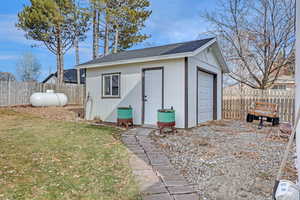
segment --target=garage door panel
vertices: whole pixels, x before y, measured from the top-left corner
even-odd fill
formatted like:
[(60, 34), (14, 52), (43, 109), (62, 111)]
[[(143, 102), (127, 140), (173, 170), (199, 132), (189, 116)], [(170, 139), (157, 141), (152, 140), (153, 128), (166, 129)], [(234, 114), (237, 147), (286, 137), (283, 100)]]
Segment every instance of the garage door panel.
[(213, 94), (214, 80), (214, 76), (211, 74), (200, 71), (198, 71), (198, 114), (197, 112), (198, 118), (198, 123), (202, 123), (208, 121), (213, 120), (213, 100), (214, 96)]
[(201, 114), (205, 114), (209, 115), (212, 113), (210, 112), (212, 108), (205, 108), (207, 109), (203, 109), (198, 113)]
[(199, 98), (200, 102), (201, 100), (203, 104), (208, 103), (210, 104), (211, 102), (210, 103), (211, 99), (211, 96), (205, 96), (207, 97), (203, 97)]

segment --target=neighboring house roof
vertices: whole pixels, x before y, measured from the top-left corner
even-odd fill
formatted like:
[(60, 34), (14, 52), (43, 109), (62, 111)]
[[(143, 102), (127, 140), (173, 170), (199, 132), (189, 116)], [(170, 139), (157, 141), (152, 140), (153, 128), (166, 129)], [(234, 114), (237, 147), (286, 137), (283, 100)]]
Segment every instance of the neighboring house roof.
[[(77, 84), (77, 69), (66, 69), (68, 70), (64, 70), (64, 83), (68, 83)], [(80, 82), (81, 84), (85, 84), (85, 71), (84, 69), (80, 69)], [(50, 78), (55, 77), (55, 78), (57, 77), (57, 73), (58, 72), (50, 74), (44, 81), (41, 82), (46, 83)]]
[(134, 50), (130, 50), (104, 56), (101, 57), (82, 64), (78, 65), (79, 68), (91, 68), (95, 67), (108, 66), (122, 64), (136, 63), (143, 62), (159, 60), (179, 58), (187, 57), (195, 55), (204, 49), (212, 45), (214, 45), (217, 58), (219, 62), (222, 67), (224, 72), (228, 72), (228, 68), (226, 63), (223, 57), (220, 49), (215, 38), (207, 38), (207, 39), (178, 43), (161, 46), (147, 48)]

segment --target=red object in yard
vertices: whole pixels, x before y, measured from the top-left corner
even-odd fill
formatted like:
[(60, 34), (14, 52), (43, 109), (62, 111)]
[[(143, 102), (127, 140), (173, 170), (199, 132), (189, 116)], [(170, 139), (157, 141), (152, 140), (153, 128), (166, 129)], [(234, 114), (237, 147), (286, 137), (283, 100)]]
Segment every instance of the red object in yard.
[(133, 119), (117, 119), (117, 125), (120, 126), (124, 125), (126, 128), (127, 130), (129, 127), (129, 126), (133, 127)]
[(162, 133), (164, 128), (170, 128), (174, 134), (175, 130), (175, 124), (176, 126), (175, 122), (157, 122), (157, 125), (160, 130), (160, 133)]

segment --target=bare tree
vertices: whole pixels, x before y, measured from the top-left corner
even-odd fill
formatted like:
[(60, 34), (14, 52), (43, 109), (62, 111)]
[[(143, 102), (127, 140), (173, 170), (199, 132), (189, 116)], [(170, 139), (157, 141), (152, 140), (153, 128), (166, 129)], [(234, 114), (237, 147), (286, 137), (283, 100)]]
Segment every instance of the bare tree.
[(8, 72), (1, 72), (0, 70), (0, 81), (15, 81), (16, 79), (14, 75), (12, 73)]
[(293, 54), (295, 42), (295, 34), (294, 30), (295, 24), (295, 0), (257, 0), (253, 1), (243, 0), (223, 0), (216, 11), (210, 13), (206, 13), (203, 17), (211, 23), (213, 28), (210, 32), (213, 33), (219, 37), (227, 60), (231, 67), (230, 77), (255, 89), (265, 89), (271, 86), (276, 81), (281, 70), (290, 64), (290, 58)]
[(37, 81), (41, 73), (40, 71), (41, 69), (41, 65), (37, 58), (31, 53), (24, 53), (17, 62), (17, 64), (16, 65), (18, 74), (21, 81)]

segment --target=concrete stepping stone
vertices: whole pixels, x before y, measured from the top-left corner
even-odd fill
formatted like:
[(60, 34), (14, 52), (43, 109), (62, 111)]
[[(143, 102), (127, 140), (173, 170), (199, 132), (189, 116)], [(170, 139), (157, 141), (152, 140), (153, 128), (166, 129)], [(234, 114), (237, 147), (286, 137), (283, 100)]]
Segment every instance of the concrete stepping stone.
[(122, 137), (122, 139), (121, 139), (124, 144), (127, 145), (138, 145), (138, 143), (137, 139), (133, 136), (125, 136), (127, 137)]
[(168, 188), (168, 189), (171, 195), (172, 194), (186, 194), (195, 193), (196, 191), (193, 186), (171, 186), (169, 187)]
[(143, 200), (173, 200), (173, 198), (168, 194), (157, 194), (155, 195), (151, 195), (143, 197)]
[(141, 139), (137, 139), (139, 143), (142, 147), (149, 147), (147, 146), (152, 147), (157, 149), (154, 144), (153, 145), (151, 140), (149, 141)]
[(168, 166), (155, 166), (153, 167), (154, 169), (155, 170), (160, 174), (163, 176), (174, 175), (180, 175), (180, 174), (179, 170), (176, 169), (170, 165), (166, 165)]
[(168, 187), (170, 187), (177, 186), (175, 187), (180, 186), (190, 186), (190, 184), (185, 181), (170, 181), (166, 180), (168, 181), (164, 181), (164, 184)]
[(148, 136), (153, 130), (152, 129), (138, 128), (136, 130), (136, 135), (139, 136)]
[(150, 160), (151, 165), (155, 166), (158, 165), (164, 165), (162, 166), (170, 165), (169, 159), (165, 156), (161, 154), (163, 153), (147, 153), (148, 156)]
[[(139, 188), (142, 193), (150, 193), (148, 192), (154, 193), (161, 193), (165, 191), (161, 191), (159, 192), (158, 190), (161, 190), (159, 187), (159, 186), (163, 186), (163, 185), (160, 180), (155, 174), (152, 170), (133, 170), (133, 173), (138, 184)], [(154, 186), (158, 186), (156, 188)], [(157, 191), (153, 191), (156, 189)]]
[(136, 154), (138, 154), (145, 153), (144, 149), (139, 145), (127, 145), (128, 150), (133, 153)]
[(161, 182), (155, 183), (156, 184), (150, 186), (150, 187), (145, 188), (144, 191), (140, 191), (143, 193), (141, 194), (147, 195), (158, 194), (169, 193), (167, 189), (164, 184), (160, 181)]
[(152, 168), (149, 164), (149, 161), (147, 157), (145, 155), (144, 157), (142, 156), (132, 155), (129, 159), (129, 163), (132, 169), (135, 170), (152, 170)]
[(142, 146), (147, 153), (162, 153), (158, 148), (153, 145), (145, 145), (143, 146), (142, 144)]
[(184, 194), (182, 195), (175, 195), (173, 196), (175, 200), (199, 200), (199, 198), (200, 200), (199, 195), (195, 194)]
[(172, 175), (170, 176), (161, 176), (163, 180), (163, 181), (167, 182), (176, 181), (185, 181), (186, 183), (186, 180), (183, 176), (179, 175)]
[(133, 129), (122, 135), (122, 139), (123, 143), (127, 146), (129, 153), (130, 151), (129, 163), (133, 171), (133, 174), (137, 182), (144, 200), (199, 200), (199, 197), (194, 186), (189, 184), (180, 173), (180, 171), (175, 169), (171, 164), (168, 158), (160, 149), (156, 147), (153, 141), (148, 136), (152, 130), (143, 128), (136, 128), (138, 129)]

